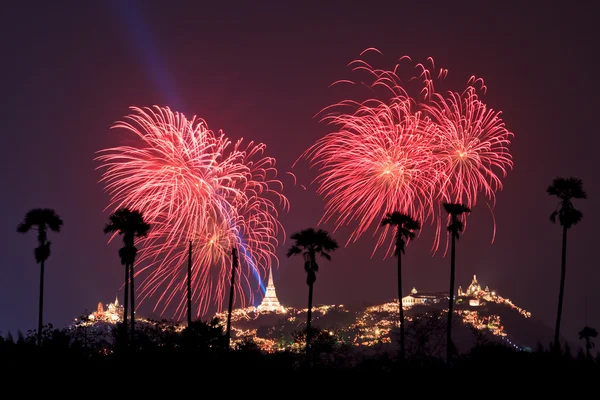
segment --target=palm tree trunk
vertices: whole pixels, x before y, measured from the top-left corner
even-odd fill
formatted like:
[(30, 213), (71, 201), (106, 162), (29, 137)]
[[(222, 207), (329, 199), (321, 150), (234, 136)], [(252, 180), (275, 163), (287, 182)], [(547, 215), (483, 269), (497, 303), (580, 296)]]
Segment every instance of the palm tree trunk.
[(192, 323), (192, 299), (191, 286), (192, 252), (192, 242), (190, 239), (189, 243), (188, 256), (187, 283), (187, 326), (190, 327)]
[(400, 325), (400, 360), (404, 362), (405, 356), (405, 336), (404, 315), (404, 311), (402, 305), (402, 282), (401, 255), (399, 251), (397, 256), (398, 260), (398, 287), (399, 303)]
[(448, 365), (450, 365), (452, 355), (453, 347), (451, 335), (452, 328), (453, 306), (454, 303), (453, 298), (454, 289), (455, 269), (455, 236), (454, 232), (451, 232), (452, 237), (451, 248), (451, 267), (450, 276), (449, 299), (448, 317), (447, 326), (447, 349), (446, 360)]
[(135, 330), (135, 307), (134, 274), (134, 265), (133, 261), (130, 265), (130, 294), (131, 308), (130, 312), (131, 318), (131, 345), (133, 349), (134, 344), (135, 336), (134, 338)]
[(125, 275), (124, 298), (124, 304), (123, 323), (122, 321), (123, 329), (123, 338), (125, 345), (128, 341), (127, 330), (128, 320), (127, 322), (128, 312), (128, 302), (129, 300), (128, 296), (129, 292), (129, 264), (125, 263)]
[(306, 344), (306, 349), (307, 351), (311, 348), (310, 347), (312, 336), (311, 323), (312, 313), (313, 293), (313, 289), (314, 283), (311, 282), (309, 285), (308, 307), (307, 316), (307, 321)]
[(37, 336), (37, 340), (38, 346), (42, 346), (42, 340), (43, 318), (43, 302), (44, 280), (44, 270), (45, 268), (43, 259), (40, 264), (41, 264), (40, 271), (40, 284), (39, 305), (38, 328)]
[(232, 310), (234, 298), (235, 276), (237, 264), (238, 264), (237, 253), (235, 247), (232, 251), (232, 266), (231, 283), (229, 303), (228, 309), (228, 313), (226, 334), (227, 345), (229, 349), (230, 344), (231, 330), (231, 322)]
[(566, 274), (566, 264), (567, 230), (566, 225), (563, 229), (562, 254), (561, 265), (561, 276), (559, 294), (558, 305), (555, 330), (554, 343), (555, 351), (560, 352), (560, 341), (559, 343), (560, 330), (562, 311), (564, 291), (565, 280)]

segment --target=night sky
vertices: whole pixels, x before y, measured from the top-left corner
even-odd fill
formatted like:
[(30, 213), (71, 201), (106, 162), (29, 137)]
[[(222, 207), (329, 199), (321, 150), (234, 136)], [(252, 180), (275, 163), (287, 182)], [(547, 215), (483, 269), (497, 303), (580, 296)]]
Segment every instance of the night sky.
[[(327, 85), (350, 76), (346, 65), (368, 47), (376, 47), (392, 58), (408, 55), (421, 61), (430, 56), (449, 70), (451, 78), (462, 85), (473, 73), (484, 78), (489, 89), (485, 99), (492, 108), (502, 110), (508, 129), (515, 133), (511, 149), (515, 163), (496, 199), (497, 240), (491, 245), (492, 217), (483, 200), (475, 207), (457, 249), (457, 284), (466, 287), (475, 273), (483, 286), (488, 285), (553, 328), (559, 284), (561, 228), (548, 222), (557, 201), (544, 192), (555, 176), (581, 177), (589, 198), (576, 204), (584, 213), (584, 221), (570, 231), (566, 288), (562, 333), (573, 342), (585, 321), (584, 304), (587, 295), (587, 324), (600, 328), (600, 271), (595, 247), (599, 222), (600, 179), (595, 164), (600, 141), (598, 126), (599, 93), (596, 14), (591, 6), (571, 5), (566, 8), (499, 2), (490, 7), (482, 2), (353, 2), (329, 2), (311, 7), (285, 2), (223, 2), (167, 2), (163, 1), (35, 2), (4, 4), (0, 18), (2, 125), (0, 220), (0, 334), (33, 328), (37, 320), (39, 269), (34, 260), (35, 234), (18, 235), (15, 228), (29, 208), (53, 207), (65, 221), (61, 234), (50, 233), (53, 253), (46, 265), (45, 320), (61, 328), (84, 311), (113, 300), (124, 278), (117, 254), (118, 242), (108, 244), (102, 229), (108, 217), (108, 197), (100, 186), (95, 151), (121, 144), (119, 134), (108, 129), (135, 106), (167, 105), (190, 116), (204, 117), (212, 129), (223, 129), (228, 136), (267, 143), (267, 154), (276, 158), (280, 172), (292, 171), (305, 186), (316, 176), (305, 161), (291, 167), (303, 150), (328, 131), (314, 116), (322, 107), (340, 99)], [(334, 253), (332, 262), (322, 262), (315, 288), (315, 303), (359, 305), (392, 300), (396, 294), (396, 261), (371, 255), (374, 243), (368, 235)], [(408, 246), (404, 266), (404, 289), (447, 290), (450, 258), (430, 254), (432, 227), (426, 225), (420, 238)], [(305, 190), (283, 177), (292, 208), (280, 218), (288, 234), (317, 224), (325, 206), (314, 185)], [(274, 274), (279, 298), (286, 306), (306, 307), (307, 288), (301, 260), (284, 257), (289, 240), (279, 249), (280, 267)], [(340, 229), (333, 236), (344, 245), (349, 231)], [(138, 312), (148, 315), (152, 308), (146, 303)]]

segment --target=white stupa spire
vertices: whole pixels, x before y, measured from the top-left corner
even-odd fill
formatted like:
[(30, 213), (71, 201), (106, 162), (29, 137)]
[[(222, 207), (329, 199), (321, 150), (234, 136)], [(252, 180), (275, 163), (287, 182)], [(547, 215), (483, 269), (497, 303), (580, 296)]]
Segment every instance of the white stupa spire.
[(261, 303), (257, 308), (257, 312), (276, 312), (281, 313), (285, 312), (285, 308), (280, 304), (277, 298), (273, 280), (272, 272), (272, 268), (270, 266), (269, 273), (268, 283), (265, 295)]

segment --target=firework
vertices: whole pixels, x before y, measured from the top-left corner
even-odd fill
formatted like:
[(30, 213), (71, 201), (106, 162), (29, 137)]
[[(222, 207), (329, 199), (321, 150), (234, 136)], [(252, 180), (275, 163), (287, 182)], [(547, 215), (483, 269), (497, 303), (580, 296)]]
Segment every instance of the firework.
[[(432, 206), (430, 194), (436, 182), (431, 137), (428, 133), (431, 125), (418, 113), (414, 113), (409, 100), (400, 100), (388, 106), (382, 103), (375, 105), (361, 105), (354, 114), (344, 114), (329, 117), (331, 123), (339, 127), (337, 131), (319, 140), (306, 154), (322, 171), (318, 178), (319, 184), (318, 193), (324, 196), (326, 205), (323, 223), (333, 218), (337, 226), (346, 225), (358, 220), (357, 226), (348, 241), (357, 240), (374, 221), (380, 221), (388, 210), (398, 210), (414, 215), (422, 221), (431, 215)], [(381, 245), (387, 234), (385, 227), (376, 244)]]
[[(367, 77), (359, 80), (340, 80), (334, 84), (348, 84), (369, 90), (366, 99), (341, 101), (320, 110), (321, 119), (335, 130), (319, 140), (302, 154), (318, 172), (315, 181), (318, 185), (317, 192), (325, 198), (325, 210), (321, 223), (332, 221), (337, 228), (347, 225), (354, 225), (347, 244), (356, 240), (371, 228), (377, 237), (374, 253), (389, 238), (386, 255), (392, 254), (393, 240), (387, 228), (379, 225), (386, 212), (398, 211), (409, 214), (422, 222), (428, 221), (437, 226), (433, 249), (438, 249), (443, 217), (440, 210), (440, 202), (461, 202), (470, 207), (476, 204), (478, 194), (483, 193), (491, 200), (495, 200), (495, 192), (502, 188), (501, 179), (512, 166), (512, 161), (508, 148), (512, 134), (504, 126), (499, 113), (489, 108), (481, 99), (479, 93), (487, 90), (482, 79), (471, 76), (463, 93), (452, 92), (440, 93), (436, 89), (448, 75), (448, 69), (436, 68), (432, 58), (428, 58), (426, 63), (413, 64), (410, 58), (402, 57), (392, 69), (377, 69), (361, 58), (349, 64), (354, 73), (366, 73)], [(412, 72), (403, 80), (399, 75), (407, 63), (412, 65)]]
[(113, 126), (133, 136), (134, 144), (103, 150), (97, 159), (104, 170), (102, 180), (111, 198), (108, 208), (127, 207), (142, 210), (146, 221), (152, 225), (149, 237), (142, 239), (137, 274), (143, 276), (140, 294), (141, 302), (156, 298), (154, 310), (164, 313), (173, 305), (175, 317), (180, 318), (185, 312), (187, 247), (190, 240), (193, 246), (192, 295), (198, 315), (202, 315), (211, 304), (221, 311), (231, 269), (231, 249), (236, 246), (240, 251), (241, 266), (236, 288), (236, 296), (242, 306), (253, 299), (253, 274), (266, 275), (267, 268), (278, 263), (275, 253), (279, 235), (284, 233), (278, 218), (278, 210), (288, 208), (288, 201), (282, 193), (283, 185), (277, 178), (274, 158), (263, 156), (265, 145), (251, 142), (244, 146), (241, 139), (233, 144), (222, 132), (211, 131), (205, 120), (194, 117), (190, 119), (167, 108), (132, 108), (133, 113)]
[(495, 192), (502, 188), (501, 177), (506, 176), (507, 171), (513, 164), (508, 148), (512, 134), (506, 129), (500, 117), (500, 113), (488, 108), (479, 98), (472, 85), (462, 94), (449, 92), (446, 97), (436, 94), (430, 104), (425, 104), (424, 108), (433, 121), (437, 164), (443, 178), (440, 182), (439, 192), (446, 201), (463, 203), (469, 207), (476, 205), (478, 193), (484, 193), (491, 201), (495, 200)]

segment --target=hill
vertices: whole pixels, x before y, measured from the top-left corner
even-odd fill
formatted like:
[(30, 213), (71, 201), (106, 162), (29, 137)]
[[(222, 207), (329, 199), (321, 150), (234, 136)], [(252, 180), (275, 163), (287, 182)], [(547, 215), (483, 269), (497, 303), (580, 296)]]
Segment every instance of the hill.
[[(530, 313), (486, 288), (482, 290), (475, 277), (465, 292), (459, 287), (455, 310), (453, 337), (455, 345), (460, 352), (468, 351), (474, 344), (485, 342), (502, 342), (518, 350), (528, 351), (536, 347), (538, 343), (547, 344), (552, 340), (552, 331), (539, 321), (532, 318)], [(351, 309), (340, 305), (321, 305), (313, 308), (313, 326), (342, 342), (362, 350), (391, 348), (396, 345), (399, 324), (398, 300), (387, 303)], [(282, 307), (277, 311), (267, 312), (255, 307), (233, 310), (232, 319), (232, 338), (237, 344), (252, 338), (264, 351), (273, 352), (302, 346), (301, 337), (305, 326), (307, 309), (298, 309), (291, 307)], [(442, 293), (417, 292), (414, 288), (410, 295), (403, 298), (406, 320), (407, 347), (409, 351), (420, 352), (432, 356), (438, 356), (444, 351), (448, 296)], [(227, 313), (216, 314), (220, 320), (226, 321)]]

